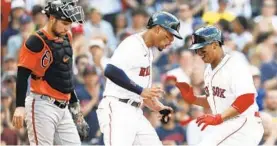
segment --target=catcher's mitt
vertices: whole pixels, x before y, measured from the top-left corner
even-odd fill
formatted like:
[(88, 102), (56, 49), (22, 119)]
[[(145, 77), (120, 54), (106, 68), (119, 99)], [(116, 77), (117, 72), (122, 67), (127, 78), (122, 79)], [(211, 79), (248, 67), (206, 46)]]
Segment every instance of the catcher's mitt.
[(79, 102), (74, 103), (70, 104), (69, 105), (69, 109), (72, 115), (73, 120), (77, 128), (77, 130), (79, 134), (81, 140), (83, 140), (87, 138), (89, 133), (89, 127), (84, 118), (83, 115), (80, 110), (80, 106)]

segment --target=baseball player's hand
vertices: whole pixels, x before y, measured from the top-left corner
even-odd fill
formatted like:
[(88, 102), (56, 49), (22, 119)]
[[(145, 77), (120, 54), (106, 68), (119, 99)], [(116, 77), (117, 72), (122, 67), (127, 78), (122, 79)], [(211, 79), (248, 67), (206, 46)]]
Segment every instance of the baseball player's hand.
[(73, 119), (74, 122), (77, 128), (77, 130), (79, 134), (81, 140), (83, 140), (87, 138), (89, 133), (89, 127), (84, 118), (83, 115), (80, 110), (80, 106), (79, 102), (74, 102), (76, 103), (69, 104), (69, 111), (71, 112)]
[(13, 117), (12, 123), (15, 128), (19, 129), (23, 127), (24, 120), (25, 116), (25, 107), (17, 107), (15, 110)]
[(223, 120), (220, 114), (214, 115), (206, 114), (197, 118), (196, 122), (198, 125), (199, 128), (203, 122), (204, 124), (204, 125), (201, 129), (202, 132), (208, 125), (218, 125), (222, 123), (223, 121)]
[(162, 115), (161, 120), (162, 123), (168, 123), (170, 119), (171, 115), (171, 114), (173, 111), (174, 110), (170, 107), (166, 106), (165, 105), (161, 111), (160, 109), (159, 113)]
[(193, 93), (193, 88), (188, 84), (184, 82), (178, 82), (175, 84), (178, 89), (180, 90), (181, 94), (185, 101), (189, 103), (190, 104), (192, 104), (196, 99), (196, 98)]
[(154, 87), (150, 88), (144, 88), (141, 94), (142, 97), (146, 99), (153, 98), (159, 98), (163, 96), (165, 92), (164, 90), (163, 90), (159, 87)]

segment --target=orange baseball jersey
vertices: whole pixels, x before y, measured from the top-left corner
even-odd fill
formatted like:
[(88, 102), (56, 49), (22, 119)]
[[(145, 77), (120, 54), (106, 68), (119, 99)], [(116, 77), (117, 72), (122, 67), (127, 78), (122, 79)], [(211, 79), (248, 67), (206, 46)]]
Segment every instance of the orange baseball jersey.
[[(43, 49), (39, 52), (33, 52), (29, 49), (27, 48), (25, 42), (23, 45), (20, 51), (19, 58), (19, 62), (18, 66), (21, 66), (30, 69), (32, 72), (32, 74), (38, 77), (42, 77), (44, 76), (46, 71), (49, 67), (53, 61), (53, 56), (51, 50), (42, 38), (36, 33), (34, 34), (41, 39), (44, 44), (44, 45)], [(65, 94), (51, 87), (46, 81), (41, 78), (42, 79), (36, 79), (31, 78), (31, 92), (38, 93), (38, 94), (47, 95), (56, 99), (61, 100), (69, 100), (70, 98), (70, 92), (69, 94)], [(49, 34), (45, 31), (43, 30), (44, 29), (40, 30), (49, 40), (53, 40)], [(71, 42), (71, 34), (66, 34), (70, 37), (69, 38)]]

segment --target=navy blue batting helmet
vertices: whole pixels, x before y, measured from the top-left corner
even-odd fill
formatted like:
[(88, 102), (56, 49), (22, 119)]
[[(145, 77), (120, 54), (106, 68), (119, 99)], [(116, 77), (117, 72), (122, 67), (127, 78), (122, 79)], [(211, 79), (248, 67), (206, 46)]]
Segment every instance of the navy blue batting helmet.
[(223, 38), (222, 32), (216, 27), (214, 26), (205, 26), (196, 30), (192, 35), (192, 44), (189, 49), (195, 50), (198, 49), (202, 48), (207, 45), (212, 43), (213, 42), (219, 42), (221, 46), (224, 43)]
[(167, 12), (161, 11), (153, 14), (150, 18), (147, 25), (147, 28), (152, 28), (154, 26), (159, 25), (164, 28), (172, 34), (179, 39), (182, 39), (181, 35), (179, 33), (180, 23), (178, 19), (173, 15)]

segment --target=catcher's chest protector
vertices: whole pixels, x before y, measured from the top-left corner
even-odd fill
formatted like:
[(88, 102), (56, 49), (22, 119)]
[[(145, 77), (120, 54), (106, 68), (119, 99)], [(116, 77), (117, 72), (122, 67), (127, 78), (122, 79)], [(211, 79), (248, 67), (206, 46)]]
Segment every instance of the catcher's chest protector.
[(49, 40), (42, 32), (38, 31), (38, 35), (44, 40), (46, 45), (48, 46), (51, 51), (52, 56), (53, 60), (51, 64), (45, 72), (43, 79), (46, 80), (49, 85), (53, 88), (63, 93), (69, 93), (74, 90), (73, 81), (72, 60), (73, 51), (70, 42), (68, 34), (64, 37), (62, 42), (57, 42), (53, 40)]

